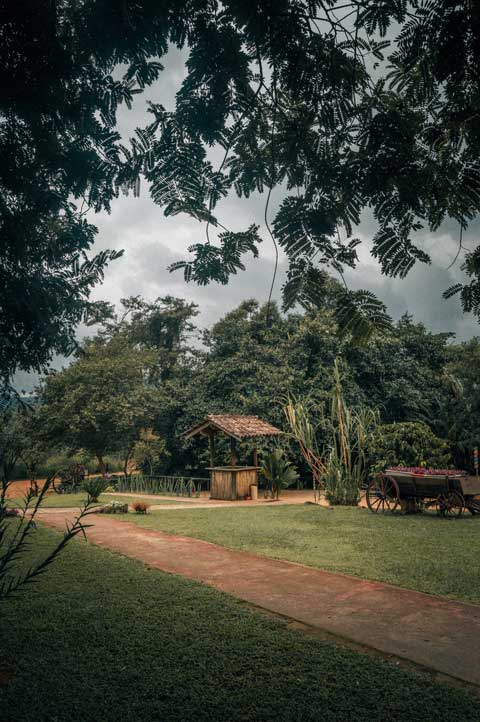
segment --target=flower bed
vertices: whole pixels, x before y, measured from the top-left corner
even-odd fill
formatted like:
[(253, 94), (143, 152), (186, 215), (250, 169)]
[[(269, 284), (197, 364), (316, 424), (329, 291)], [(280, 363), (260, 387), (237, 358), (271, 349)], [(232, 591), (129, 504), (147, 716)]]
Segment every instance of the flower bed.
[(410, 467), (399, 466), (395, 467), (389, 467), (386, 469), (386, 473), (391, 472), (400, 472), (413, 475), (432, 476), (463, 476), (467, 475), (467, 472), (463, 470), (449, 469), (437, 469), (421, 467)]

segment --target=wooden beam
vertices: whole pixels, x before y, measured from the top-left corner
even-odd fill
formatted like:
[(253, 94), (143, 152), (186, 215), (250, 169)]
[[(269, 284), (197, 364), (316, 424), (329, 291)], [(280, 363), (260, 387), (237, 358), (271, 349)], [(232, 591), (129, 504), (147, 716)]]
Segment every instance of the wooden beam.
[(215, 465), (215, 433), (211, 428), (208, 435), (209, 437), (210, 465), (212, 467), (216, 466)]
[(234, 467), (237, 465), (237, 459), (236, 442), (235, 438), (231, 437), (230, 441), (231, 457), (231, 466)]

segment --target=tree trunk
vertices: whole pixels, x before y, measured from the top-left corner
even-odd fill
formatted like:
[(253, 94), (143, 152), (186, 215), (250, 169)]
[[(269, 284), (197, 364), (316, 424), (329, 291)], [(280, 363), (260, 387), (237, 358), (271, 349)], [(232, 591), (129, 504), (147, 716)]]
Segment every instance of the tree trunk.
[(96, 457), (98, 461), (99, 469), (101, 475), (104, 476), (105, 474), (105, 463), (103, 459), (103, 452), (96, 452)]
[(128, 478), (131, 474), (128, 473), (128, 470), (129, 462), (131, 458), (134, 447), (134, 445), (132, 445), (128, 450), (125, 457), (124, 464), (123, 468), (124, 476)]
[(38, 484), (36, 478), (36, 467), (34, 466), (30, 466), (29, 471), (30, 488), (33, 495), (36, 497), (39, 495), (39, 489)]

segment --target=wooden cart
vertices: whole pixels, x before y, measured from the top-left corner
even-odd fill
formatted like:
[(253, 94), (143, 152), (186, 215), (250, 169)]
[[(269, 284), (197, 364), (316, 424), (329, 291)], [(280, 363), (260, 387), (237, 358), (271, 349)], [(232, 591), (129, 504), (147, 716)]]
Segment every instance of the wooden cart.
[(448, 518), (460, 517), (467, 508), (472, 515), (480, 513), (480, 500), (476, 497), (480, 495), (480, 479), (476, 477), (470, 477), (461, 472), (454, 474), (440, 474), (418, 473), (387, 468), (385, 472), (375, 477), (368, 485), (366, 493), (367, 507), (374, 513), (382, 513), (393, 512), (398, 509), (412, 512), (434, 508), (440, 516)]

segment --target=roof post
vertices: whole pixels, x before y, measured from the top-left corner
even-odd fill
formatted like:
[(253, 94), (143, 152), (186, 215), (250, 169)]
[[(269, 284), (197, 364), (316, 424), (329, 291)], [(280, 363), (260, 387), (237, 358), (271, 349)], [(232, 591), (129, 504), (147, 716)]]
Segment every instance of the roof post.
[(231, 466), (234, 467), (237, 465), (236, 441), (232, 436), (230, 439), (231, 459)]
[(213, 429), (209, 429), (208, 436), (209, 436), (209, 440), (210, 462), (210, 466), (214, 468), (215, 462), (215, 433)]

